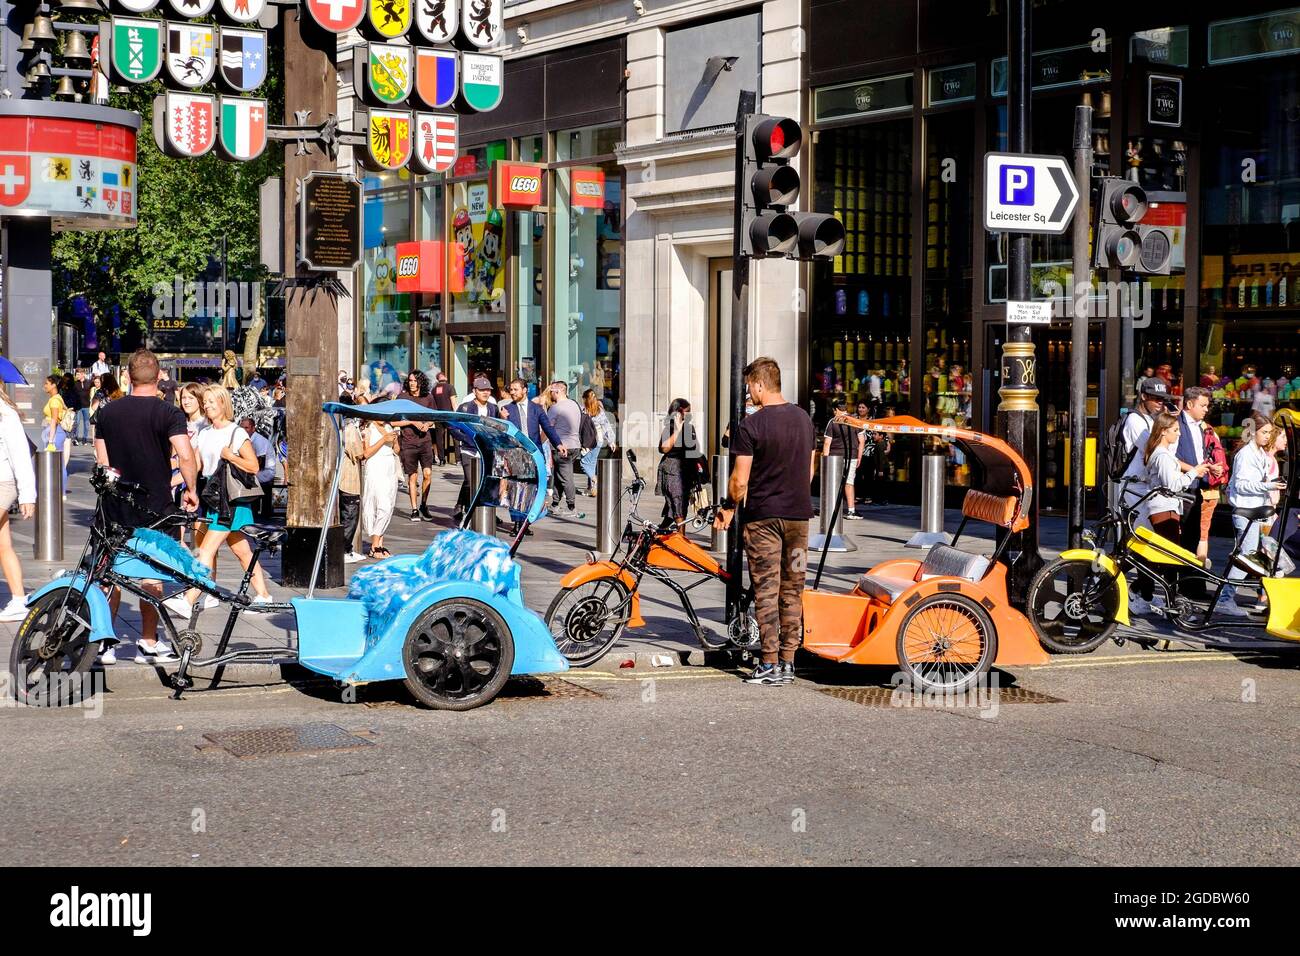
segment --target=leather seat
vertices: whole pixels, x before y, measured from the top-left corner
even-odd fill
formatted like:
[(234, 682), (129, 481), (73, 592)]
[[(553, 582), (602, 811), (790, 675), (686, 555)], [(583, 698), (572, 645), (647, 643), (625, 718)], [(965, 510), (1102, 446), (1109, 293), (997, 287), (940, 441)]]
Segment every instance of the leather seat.
[(862, 574), (857, 583), (857, 589), (860, 593), (887, 603), (891, 603), (901, 594), (916, 583), (910, 578), (897, 578), (884, 575), (873, 575), (869, 574)]
[(920, 578), (939, 576), (959, 577), (973, 582), (982, 579), (989, 567), (989, 559), (983, 556), (966, 552), (949, 545), (934, 545), (929, 550), (920, 568)]
[(267, 546), (278, 545), (287, 535), (287, 527), (259, 524), (249, 524), (240, 528), (240, 533)]
[(1263, 521), (1268, 519), (1273, 516), (1276, 510), (1271, 504), (1249, 508), (1235, 507), (1231, 510), (1234, 517), (1240, 517), (1248, 521)]

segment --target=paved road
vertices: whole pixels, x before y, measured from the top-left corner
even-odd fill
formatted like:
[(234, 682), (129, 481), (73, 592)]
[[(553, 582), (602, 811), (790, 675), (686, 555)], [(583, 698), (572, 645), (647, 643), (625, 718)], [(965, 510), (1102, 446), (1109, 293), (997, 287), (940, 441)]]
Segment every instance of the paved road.
[[(74, 711), (5, 711), (0, 779), (8, 809), (0, 818), (0, 864), (37, 863), (136, 865), (422, 863), (726, 863), (1295, 865), (1300, 800), (1295, 733), (1300, 683), (1294, 670), (1248, 665), (1220, 655), (1147, 652), (1059, 664), (1020, 673), (1021, 683), (1065, 702), (947, 709), (861, 706), (820, 692), (868, 672), (808, 672), (789, 688), (752, 687), (710, 667), (651, 674), (573, 672), (568, 680), (602, 697), (505, 698), (468, 714), (432, 713), (382, 699), (344, 705), (325, 690), (220, 691), (176, 702), (142, 691), (107, 695), (99, 718)], [(200, 746), (208, 732), (325, 722), (372, 735), (362, 750), (244, 760)], [(1254, 681), (1254, 703), (1241, 702), (1246, 680)]]
[[(522, 681), (491, 706), (466, 714), (432, 713), (410, 707), (394, 685), (363, 689), (359, 702), (344, 703), (330, 686), (236, 687), (171, 701), (159, 690), (126, 685), (97, 698), (93, 710), (39, 711), (0, 707), (0, 785), (9, 811), (0, 816), (0, 864), (425, 863), (738, 863), (1294, 865), (1297, 861), (1300, 674), (1293, 663), (1186, 650), (1142, 651), (1129, 646), (998, 675), (1001, 691), (1013, 683), (1061, 699), (1056, 703), (958, 702), (966, 706), (864, 706), (826, 692), (888, 685), (890, 672), (802, 664), (792, 688), (752, 687), (706, 666), (571, 673), (550, 697), (529, 696)], [(363, 749), (243, 760), (205, 745), (205, 734), (320, 722), (368, 735)], [(544, 522), (524, 553), (529, 603), (545, 606), (557, 575), (591, 545), (591, 520)], [(914, 509), (874, 509), (873, 519), (849, 526), (862, 551), (830, 559), (833, 581), (847, 582), (857, 568), (893, 553), (915, 523)], [(665, 647), (689, 645), (678, 613), (657, 597), (646, 608), (651, 632)], [(413, 549), (430, 526), (394, 524), (394, 536)], [(703, 590), (699, 605), (714, 607), (720, 595)]]

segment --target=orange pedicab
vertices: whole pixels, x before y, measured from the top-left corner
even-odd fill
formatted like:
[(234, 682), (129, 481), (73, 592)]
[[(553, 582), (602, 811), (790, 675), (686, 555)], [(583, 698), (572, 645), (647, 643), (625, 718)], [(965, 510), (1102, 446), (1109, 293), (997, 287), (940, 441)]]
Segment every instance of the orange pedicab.
[[(908, 558), (883, 561), (868, 570), (847, 594), (818, 590), (826, 551), (822, 551), (813, 585), (803, 592), (804, 650), (831, 660), (862, 665), (896, 664), (915, 690), (956, 694), (972, 688), (992, 666), (1037, 665), (1049, 661), (1030, 622), (1008, 600), (1006, 550), (1012, 534), (1027, 527), (1033, 480), (1026, 462), (1002, 440), (975, 431), (928, 425), (913, 417), (899, 416), (876, 420), (842, 419), (846, 424), (880, 434), (937, 439), (955, 444), (975, 464), (982, 479), (965, 493), (961, 523), (951, 545), (934, 545), (921, 560)], [(990, 555), (978, 554), (978, 545), (959, 546), (963, 532), (971, 519), (995, 525), (998, 540)], [(832, 512), (832, 526), (844, 502), (841, 488)]]

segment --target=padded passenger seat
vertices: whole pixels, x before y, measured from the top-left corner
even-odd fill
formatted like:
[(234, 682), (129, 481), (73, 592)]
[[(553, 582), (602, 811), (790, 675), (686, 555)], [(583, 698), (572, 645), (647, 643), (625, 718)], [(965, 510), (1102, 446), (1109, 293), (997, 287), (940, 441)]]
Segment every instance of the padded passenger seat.
[[(947, 545), (936, 545), (931, 547), (920, 567), (919, 581), (933, 576), (959, 577), (973, 582), (980, 580), (988, 570), (990, 560), (983, 556), (968, 553)], [(868, 573), (861, 576), (857, 583), (857, 590), (861, 593), (890, 604), (915, 583), (913, 579), (896, 577), (882, 574), (874, 575)]]

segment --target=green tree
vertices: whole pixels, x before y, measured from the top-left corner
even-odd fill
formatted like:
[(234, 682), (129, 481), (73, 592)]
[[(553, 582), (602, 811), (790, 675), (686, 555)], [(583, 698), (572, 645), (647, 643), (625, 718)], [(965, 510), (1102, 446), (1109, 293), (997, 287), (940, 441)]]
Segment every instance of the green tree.
[[(153, 97), (165, 90), (160, 80), (112, 95), (111, 106), (140, 113), (143, 121), (137, 143), (137, 226), (132, 229), (57, 233), (53, 245), (55, 300), (63, 303), (84, 295), (103, 338), (110, 332), (112, 308), (119, 308), (123, 332), (132, 326), (147, 331), (156, 283), (172, 284), (176, 275), (188, 282), (207, 267), (209, 257), (217, 253), (225, 237), (229, 280), (248, 281), (264, 278), (259, 245), (260, 225), (259, 190), (265, 179), (283, 172), (283, 145), (271, 140), (261, 156), (247, 163), (226, 161), (215, 152), (196, 159), (172, 158), (159, 151), (152, 137)], [(279, 123), (283, 112), (278, 32), (272, 35), (271, 73), (257, 94), (268, 100), (268, 120)]]

